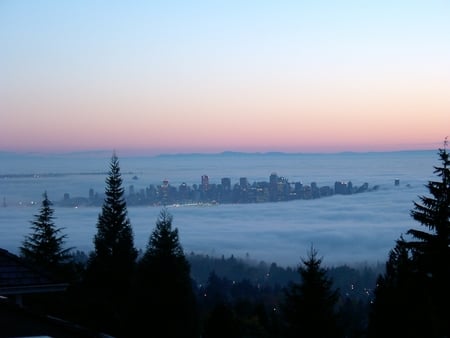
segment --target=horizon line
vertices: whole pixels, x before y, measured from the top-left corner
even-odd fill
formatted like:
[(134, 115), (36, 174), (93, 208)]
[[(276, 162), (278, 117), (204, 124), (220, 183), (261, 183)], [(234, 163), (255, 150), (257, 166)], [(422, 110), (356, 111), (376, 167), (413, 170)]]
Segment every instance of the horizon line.
[(275, 150), (271, 151), (245, 151), (227, 150), (212, 152), (203, 151), (183, 152), (163, 152), (150, 154), (149, 151), (128, 149), (120, 151), (112, 149), (113, 150), (91, 150), (69, 151), (64, 151), (60, 152), (54, 151), (4, 151), (0, 150), (0, 155), (5, 156), (47, 156), (51, 157), (56, 156), (105, 156), (110, 157), (114, 153), (118, 154), (123, 153), (118, 157), (148, 157), (193, 156), (208, 156), (247, 155), (328, 155), (351, 154), (365, 154), (388, 153), (422, 152), (435, 151), (440, 149), (428, 149), (418, 148), (416, 149), (382, 150), (376, 150), (358, 151), (354, 150), (332, 151), (279, 151)]

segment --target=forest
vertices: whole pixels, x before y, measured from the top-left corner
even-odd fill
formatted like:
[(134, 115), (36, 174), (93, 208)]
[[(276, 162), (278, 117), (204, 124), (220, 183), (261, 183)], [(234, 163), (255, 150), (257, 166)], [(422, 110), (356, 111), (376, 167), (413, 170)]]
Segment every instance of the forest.
[(66, 246), (67, 235), (54, 222), (54, 208), (45, 191), (39, 212), (31, 222), (30, 233), (24, 238), (20, 251), (20, 258), (25, 263), (44, 272), (54, 280), (68, 284), (65, 292), (24, 295), (23, 303), (28, 309), (63, 319), (84, 327), (95, 336), (105, 334), (115, 337), (383, 337), (450, 337), (449, 315), (450, 235), (450, 180), (449, 155), (446, 141), (443, 148), (438, 151), (439, 164), (433, 168), (436, 179), (427, 183), (429, 195), (419, 196), (412, 206), (411, 217), (420, 227), (412, 228), (398, 238), (385, 263), (377, 266), (326, 266), (320, 253), (320, 246), (311, 246), (295, 267), (282, 267), (273, 262), (254, 262), (245, 257), (211, 257), (194, 253), (185, 253), (171, 213), (163, 207), (149, 236), (146, 249), (139, 251), (135, 248), (132, 225), (129, 219), (118, 157), (113, 153), (107, 175), (103, 204), (97, 220), (93, 252), (84, 253)]

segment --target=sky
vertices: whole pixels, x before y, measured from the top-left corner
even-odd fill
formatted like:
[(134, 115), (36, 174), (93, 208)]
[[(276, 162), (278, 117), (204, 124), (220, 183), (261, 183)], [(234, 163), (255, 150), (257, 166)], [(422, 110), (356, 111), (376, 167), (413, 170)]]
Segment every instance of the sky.
[(106, 150), (140, 154), (240, 151), (330, 152), (351, 151), (384, 151), (439, 148), (450, 130), (450, 1), (263, 1), (90, 1), (0, 0), (0, 152), (32, 152), (51, 153)]

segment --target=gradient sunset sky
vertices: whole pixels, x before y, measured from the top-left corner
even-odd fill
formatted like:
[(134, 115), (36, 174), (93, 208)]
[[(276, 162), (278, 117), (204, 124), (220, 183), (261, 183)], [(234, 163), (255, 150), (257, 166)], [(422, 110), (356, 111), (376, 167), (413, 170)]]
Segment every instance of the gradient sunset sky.
[(144, 154), (237, 151), (334, 152), (345, 151), (378, 151), (440, 148), (450, 131), (450, 1), (233, 1), (76, 1), (0, 0), (0, 151), (27, 152), (65, 152), (116, 149), (120, 154), (129, 153)]

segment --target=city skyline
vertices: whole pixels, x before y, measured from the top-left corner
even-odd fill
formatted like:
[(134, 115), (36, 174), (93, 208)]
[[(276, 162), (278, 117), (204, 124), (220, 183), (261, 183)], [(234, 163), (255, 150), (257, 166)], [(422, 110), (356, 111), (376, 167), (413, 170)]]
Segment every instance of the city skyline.
[(55, 1), (6, 1), (0, 3), (0, 151), (54, 153), (103, 150), (116, 150), (119, 154), (214, 153), (225, 151), (256, 152), (299, 152), (386, 151), (436, 149), (450, 133), (450, 44), (449, 3), (443, 1), (345, 2), (322, 1), (318, 2), (292, 1), (277, 3), (266, 1), (230, 1), (219, 3), (206, 1), (128, 2), (94, 1), (61, 2)]

